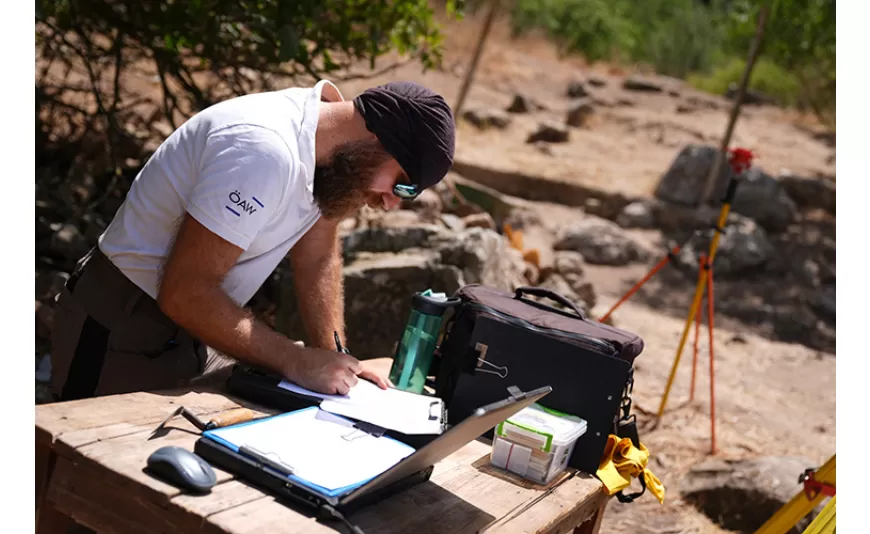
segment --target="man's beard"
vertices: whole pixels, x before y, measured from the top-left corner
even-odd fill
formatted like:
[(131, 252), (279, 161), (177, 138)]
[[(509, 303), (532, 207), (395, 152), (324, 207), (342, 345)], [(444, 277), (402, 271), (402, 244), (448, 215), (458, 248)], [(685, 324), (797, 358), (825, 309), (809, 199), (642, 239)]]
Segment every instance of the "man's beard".
[(377, 141), (348, 142), (335, 150), (329, 163), (325, 165), (316, 165), (314, 176), (314, 197), (323, 216), (328, 219), (339, 220), (349, 216), (366, 204), (367, 199), (370, 195), (369, 188), (375, 177), (375, 172), (390, 156)]

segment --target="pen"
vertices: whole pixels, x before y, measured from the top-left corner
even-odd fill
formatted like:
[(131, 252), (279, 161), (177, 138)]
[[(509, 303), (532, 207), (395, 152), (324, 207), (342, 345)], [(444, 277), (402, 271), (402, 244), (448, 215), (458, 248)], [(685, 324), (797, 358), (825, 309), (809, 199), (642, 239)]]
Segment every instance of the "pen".
[(338, 352), (341, 352), (347, 354), (350, 353), (342, 347), (339, 335), (337, 331), (334, 331), (334, 337), (336, 344), (336, 348)]

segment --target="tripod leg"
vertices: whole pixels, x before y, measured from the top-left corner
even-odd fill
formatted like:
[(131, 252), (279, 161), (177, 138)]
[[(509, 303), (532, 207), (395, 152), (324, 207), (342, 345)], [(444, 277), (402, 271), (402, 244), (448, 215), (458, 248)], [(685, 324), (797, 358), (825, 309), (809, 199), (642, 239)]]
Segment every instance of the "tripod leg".
[[(706, 277), (701, 277), (697, 286), (692, 303), (678, 347), (674, 362), (671, 369), (668, 381), (660, 405), (657, 416), (658, 420), (662, 417), (678, 366), (682, 351), (684, 347), (690, 326), (695, 317), (703, 295)], [(726, 200), (722, 206), (717, 224), (717, 231), (715, 232), (711, 241), (708, 257), (711, 264), (714, 260), (716, 251), (722, 231), (724, 231), (724, 225), (730, 210), (730, 204), (736, 190), (736, 180), (732, 179), (726, 196)]]
[[(699, 306), (695, 319), (694, 346), (693, 360), (690, 393), (690, 401), (694, 400), (695, 387), (696, 381), (696, 375), (698, 352), (699, 332), (702, 313), (702, 307)], [(699, 280), (704, 275), (705, 255), (701, 253), (699, 263)]]
[(708, 281), (707, 286), (707, 297), (708, 309), (707, 311), (709, 338), (710, 370), (710, 403), (711, 425), (711, 454), (716, 455), (715, 412), (715, 402), (714, 343), (714, 301), (713, 268), (712, 264), (707, 264), (706, 269), (706, 273)]
[(663, 258), (639, 281), (608, 310), (603, 316), (598, 319), (599, 322), (603, 322), (623, 303), (635, 293), (650, 279), (670, 261), (672, 255), (678, 253), (680, 249), (679, 247), (675, 247), (669, 255)]

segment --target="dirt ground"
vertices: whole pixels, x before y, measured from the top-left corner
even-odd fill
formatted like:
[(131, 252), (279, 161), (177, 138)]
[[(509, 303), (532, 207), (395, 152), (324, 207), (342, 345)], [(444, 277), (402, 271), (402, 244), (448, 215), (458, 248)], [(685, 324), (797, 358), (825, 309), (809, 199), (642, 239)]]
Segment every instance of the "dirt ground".
[[(794, 455), (805, 456), (820, 465), (835, 452), (835, 368), (833, 356), (798, 345), (770, 341), (754, 334), (714, 327), (716, 424), (717, 457), (738, 459), (768, 455)], [(652, 454), (651, 469), (662, 481), (667, 491), (664, 506), (650, 496), (628, 505), (612, 502), (601, 528), (604, 533), (726, 532), (690, 505), (681, 501), (679, 491), (681, 477), (691, 466), (710, 457), (711, 439), (708, 330), (701, 326), (694, 401), (689, 402), (694, 338), (691, 332), (683, 352), (662, 420), (657, 429), (650, 428), (658, 411), (685, 321), (630, 300), (614, 312), (616, 323), (640, 335), (644, 340), (646, 348), (637, 361), (634, 405), (642, 422), (641, 438)], [(619, 295), (600, 294), (596, 315), (603, 313), (615, 303)]]
[[(560, 59), (554, 47), (536, 36), (511, 42), (506, 24), (501, 20), (493, 29), (465, 107), (506, 108), (516, 91), (525, 92), (551, 111), (514, 117), (508, 129), (482, 131), (463, 123), (458, 136), (457, 160), (486, 161), (488, 166), (511, 171), (533, 171), (534, 175), (622, 193), (629, 197), (648, 196), (681, 147), (690, 142), (717, 145), (725, 128), (731, 102), (680, 86), (679, 95), (627, 93), (620, 88), (623, 72), (604, 65), (586, 66), (581, 59)], [(603, 533), (685, 533), (726, 532), (680, 497), (679, 486), (684, 472), (710, 455), (710, 407), (708, 333), (705, 325), (700, 331), (695, 401), (689, 402), (694, 339), (690, 332), (662, 421), (656, 430), (649, 427), (655, 419), (689, 309), (695, 280), (665, 270), (613, 314), (617, 325), (641, 335), (647, 347), (637, 361), (635, 403), (642, 425), (642, 440), (652, 453), (651, 467), (664, 483), (668, 495), (663, 506), (650, 495), (628, 506), (614, 501), (609, 507), (602, 526)], [(773, 341), (764, 326), (717, 314), (714, 332), (717, 457), (738, 459), (766, 455), (803, 455), (820, 465), (835, 452), (835, 356), (798, 344)], [(835, 148), (815, 132), (819, 130), (813, 119), (771, 107), (745, 107), (734, 133), (733, 144), (753, 149), (757, 155), (756, 164), (774, 176), (783, 168), (808, 176), (835, 178)], [(562, 121), (569, 101), (565, 92), (570, 81), (592, 75), (605, 80), (598, 98), (618, 100), (627, 96), (634, 105), (600, 106), (589, 127), (572, 131), (571, 142), (552, 146), (551, 156), (524, 142), (525, 136), (543, 117)], [(389, 76), (410, 78), (430, 85), (454, 103), (481, 24), (481, 17), (473, 17), (449, 26), (443, 71), (420, 74), (418, 68), (406, 67)], [(620, 268), (587, 266), (587, 275), (599, 294), (595, 315), (600, 316), (649, 269), (648, 264)], [(692, 96), (713, 102), (709, 107), (700, 107), (690, 113), (676, 113), (676, 107)], [(741, 299), (733, 290), (737, 283), (717, 283), (717, 300)], [(372, 79), (343, 86), (346, 95), (354, 94), (380, 79)], [(777, 287), (756, 290), (755, 294), (772, 295)]]
[[(536, 35), (511, 40), (508, 23), (503, 18), (494, 23), (463, 109), (480, 107), (506, 109), (516, 92), (527, 94), (548, 110), (526, 115), (514, 115), (507, 129), (481, 131), (463, 122), (457, 136), (457, 161), (486, 161), (488, 166), (505, 171), (525, 171), (560, 181), (575, 182), (632, 197), (650, 193), (681, 147), (689, 143), (718, 144), (727, 124), (731, 101), (696, 91), (674, 79), (672, 86), (678, 94), (630, 92), (620, 88), (627, 71), (605, 65), (587, 65), (580, 58), (560, 58), (555, 47)], [(813, 119), (773, 107), (744, 106), (732, 137), (733, 144), (756, 151), (756, 164), (775, 176), (783, 167), (802, 175), (835, 177), (834, 148), (814, 134), (820, 129)], [(355, 95), (371, 85), (399, 78), (419, 81), (442, 93), (452, 105), (456, 103), (463, 77), (475, 47), (482, 22), (481, 16), (469, 16), (465, 20), (447, 24), (443, 69), (421, 73), (419, 65), (406, 65), (386, 75), (340, 84), (346, 97)], [(588, 126), (571, 132), (570, 142), (553, 145), (551, 156), (524, 142), (527, 135), (541, 120), (552, 119), (562, 122), (570, 101), (566, 93), (570, 81), (598, 77), (605, 85), (590, 88), (593, 100), (617, 102), (613, 107), (597, 106), (596, 114)], [(676, 108), (693, 97), (706, 103), (687, 113), (677, 113)], [(621, 99), (630, 101), (632, 105), (618, 105)]]

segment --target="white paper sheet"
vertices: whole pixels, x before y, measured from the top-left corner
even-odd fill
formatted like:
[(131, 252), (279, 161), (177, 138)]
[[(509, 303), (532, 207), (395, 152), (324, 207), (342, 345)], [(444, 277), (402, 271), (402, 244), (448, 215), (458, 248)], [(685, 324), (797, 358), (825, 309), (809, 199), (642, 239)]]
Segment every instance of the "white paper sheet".
[(313, 484), (332, 490), (358, 484), (379, 475), (415, 451), (412, 447), (386, 437), (376, 438), (353, 427), (351, 422), (315, 408), (292, 413), (253, 424), (236, 426), (216, 430), (211, 433), (237, 446), (247, 445), (294, 468), (293, 474)]
[(442, 434), (442, 416), (443, 404), (440, 398), (417, 394), (393, 388), (383, 390), (371, 382), (362, 379), (345, 395), (327, 395), (311, 391), (284, 380), (278, 386), (298, 393), (323, 399), (320, 408), (326, 411), (367, 422), (385, 428), (409, 434)]

